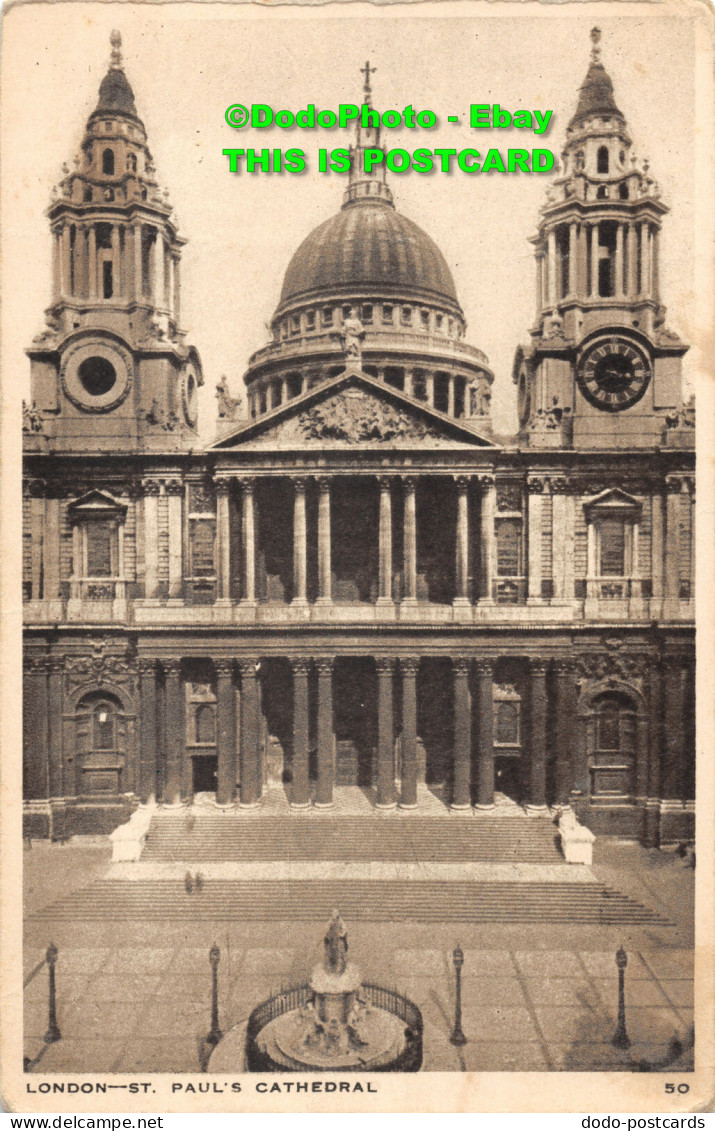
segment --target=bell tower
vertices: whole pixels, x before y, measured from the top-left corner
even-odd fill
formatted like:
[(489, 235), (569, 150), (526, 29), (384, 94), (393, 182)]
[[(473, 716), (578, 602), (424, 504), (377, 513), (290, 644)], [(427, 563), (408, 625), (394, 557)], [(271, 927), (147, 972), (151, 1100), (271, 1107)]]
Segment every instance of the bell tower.
[(591, 61), (567, 130), (559, 176), (548, 190), (535, 237), (537, 314), (529, 346), (517, 351), (513, 377), (518, 386), (520, 435), (534, 447), (613, 448), (659, 446), (667, 418), (681, 403), (681, 359), (688, 346), (664, 326), (666, 309), (661, 302), (659, 276), (661, 223), (668, 210), (646, 162), (634, 156), (627, 123), (615, 100), (613, 84), (600, 59), (600, 29), (593, 28)]
[(26, 438), (29, 449), (58, 451), (171, 450), (196, 445), (197, 391), (203, 381), (198, 353), (186, 344), (180, 321), (180, 259), (185, 240), (178, 233), (176, 218), (166, 192), (159, 188), (144, 126), (137, 113), (133, 92), (123, 70), (120, 33), (113, 31), (109, 68), (100, 85), (97, 106), (88, 119), (79, 151), (53, 191), (48, 213), (52, 237), (52, 300), (45, 314), (46, 326), (27, 351), (31, 361), (32, 411), (34, 424)]

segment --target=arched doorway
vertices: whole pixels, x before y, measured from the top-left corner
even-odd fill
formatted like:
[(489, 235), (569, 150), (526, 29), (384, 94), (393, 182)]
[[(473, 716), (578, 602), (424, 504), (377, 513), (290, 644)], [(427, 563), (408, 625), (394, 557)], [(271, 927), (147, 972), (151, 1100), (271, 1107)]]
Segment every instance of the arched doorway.
[(590, 793), (592, 799), (604, 799), (627, 798), (633, 795), (636, 758), (638, 708), (633, 698), (623, 691), (608, 690), (596, 695), (591, 703), (591, 710), (587, 720), (587, 747)]

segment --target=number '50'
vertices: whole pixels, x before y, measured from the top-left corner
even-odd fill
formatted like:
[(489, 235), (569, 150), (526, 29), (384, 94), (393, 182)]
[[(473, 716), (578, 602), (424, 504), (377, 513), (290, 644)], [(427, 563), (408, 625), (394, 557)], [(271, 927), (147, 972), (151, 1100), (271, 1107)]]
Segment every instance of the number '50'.
[(689, 1090), (689, 1085), (686, 1083), (673, 1084), (675, 1083), (665, 1083), (665, 1092), (668, 1094), (672, 1094), (677, 1091), (680, 1094), (686, 1094)]

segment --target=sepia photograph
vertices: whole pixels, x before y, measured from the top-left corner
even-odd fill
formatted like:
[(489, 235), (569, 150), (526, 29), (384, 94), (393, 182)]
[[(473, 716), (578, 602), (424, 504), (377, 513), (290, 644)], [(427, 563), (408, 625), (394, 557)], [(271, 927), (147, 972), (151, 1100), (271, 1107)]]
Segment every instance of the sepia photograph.
[(2, 43), (3, 701), (3, 1103), (13, 1111), (695, 1111), (712, 1102), (712, 649), (712, 464), (696, 465), (696, 443), (713, 439), (711, 323), (712, 12), (695, 3), (281, 5), (30, 2), (5, 6)]

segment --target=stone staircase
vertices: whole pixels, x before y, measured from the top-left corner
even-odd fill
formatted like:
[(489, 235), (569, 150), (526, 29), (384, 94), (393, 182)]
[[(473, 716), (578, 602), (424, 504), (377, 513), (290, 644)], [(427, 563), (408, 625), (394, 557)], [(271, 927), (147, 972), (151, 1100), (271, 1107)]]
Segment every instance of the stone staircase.
[(547, 819), (499, 820), (486, 816), (465, 820), (448, 816), (421, 820), (384, 817), (305, 817), (295, 816), (254, 818), (229, 814), (180, 814), (160, 813), (152, 818), (141, 862), (168, 861), (191, 863), (269, 861), (324, 861), (369, 862), (390, 861), (444, 863), (563, 864), (556, 827)]
[(632, 924), (669, 925), (668, 920), (634, 900), (598, 883), (451, 882), (322, 880), (245, 882), (206, 880), (200, 890), (188, 894), (181, 880), (103, 880), (76, 891), (30, 917), (37, 921), (171, 921), (260, 922), (326, 922), (335, 906), (347, 921), (497, 924), (552, 924), (567, 923), (600, 926)]

